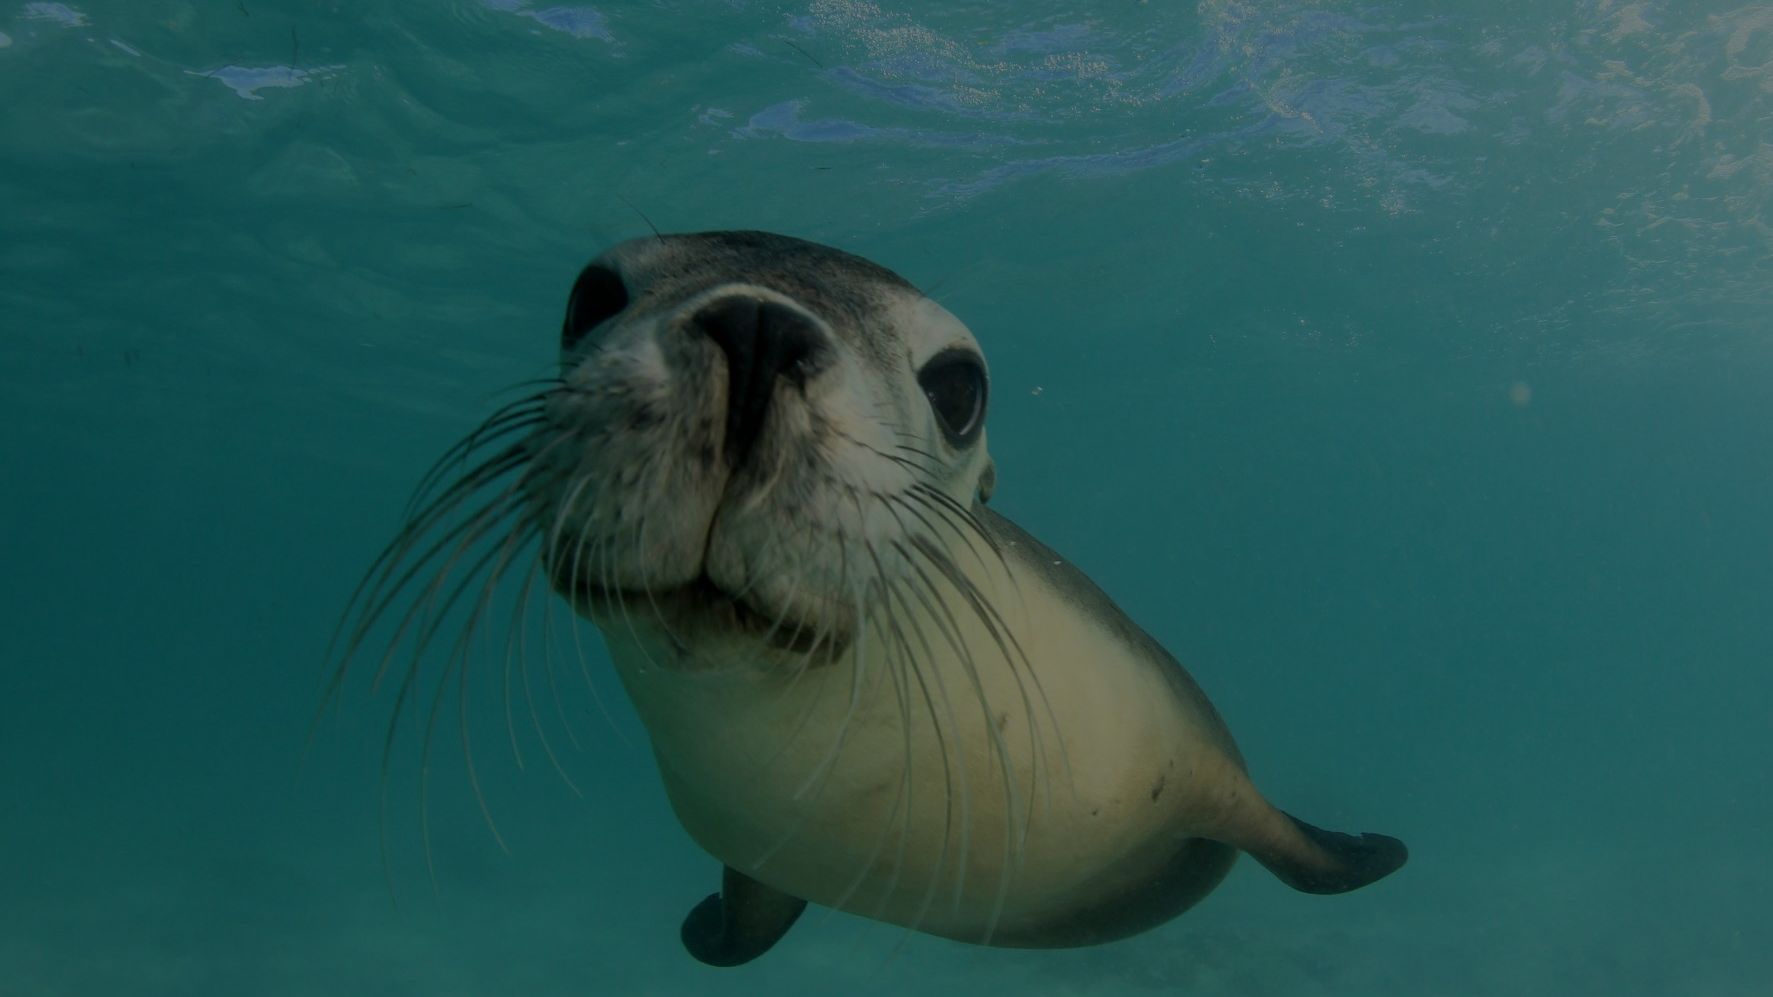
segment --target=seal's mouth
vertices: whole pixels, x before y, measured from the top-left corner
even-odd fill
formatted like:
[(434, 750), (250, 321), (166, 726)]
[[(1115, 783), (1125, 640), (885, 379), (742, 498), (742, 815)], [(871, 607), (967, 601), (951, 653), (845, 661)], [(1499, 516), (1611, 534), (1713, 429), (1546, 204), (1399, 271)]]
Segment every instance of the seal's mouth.
[(850, 636), (844, 627), (818, 625), (757, 606), (744, 595), (728, 592), (704, 573), (687, 584), (641, 590), (602, 585), (581, 574), (574, 576), (567, 569), (549, 572), (554, 588), (577, 604), (603, 616), (658, 620), (670, 632), (713, 630), (750, 636), (777, 650), (806, 658), (810, 664), (826, 664), (839, 658), (849, 646)]

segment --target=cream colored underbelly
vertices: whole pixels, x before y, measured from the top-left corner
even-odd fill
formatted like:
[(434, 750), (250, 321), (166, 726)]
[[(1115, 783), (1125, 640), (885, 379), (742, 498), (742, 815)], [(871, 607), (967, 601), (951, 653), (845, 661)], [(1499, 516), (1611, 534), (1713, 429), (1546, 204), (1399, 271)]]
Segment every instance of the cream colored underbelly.
[[(1021, 577), (1013, 588), (996, 579), (983, 579), (1027, 660), (1008, 660), (982, 624), (956, 612), (969, 656), (954, 653), (936, 621), (899, 619), (901, 632), (922, 632), (894, 652), (874, 633), (841, 662), (789, 677), (747, 668), (705, 670), (654, 667), (663, 655), (617, 626), (606, 635), (619, 671), (651, 735), (669, 798), (688, 833), (716, 858), (754, 878), (809, 901), (939, 934), (980, 940), (990, 929), (1038, 919), (1108, 879), (1155, 866), (1188, 835), (1211, 835), (1215, 821), (1247, 783), (1214, 718), (1198, 716), (1162, 672), (1035, 578)], [(916, 666), (906, 661), (905, 647), (918, 648)]]

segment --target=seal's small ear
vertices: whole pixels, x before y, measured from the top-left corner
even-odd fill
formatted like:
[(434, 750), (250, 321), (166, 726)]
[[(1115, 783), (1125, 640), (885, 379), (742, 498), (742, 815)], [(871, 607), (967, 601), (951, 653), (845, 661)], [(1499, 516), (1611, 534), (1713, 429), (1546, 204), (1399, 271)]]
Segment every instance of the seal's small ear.
[(989, 460), (979, 479), (978, 488), (979, 499), (981, 503), (988, 503), (994, 491), (996, 483), (995, 463)]

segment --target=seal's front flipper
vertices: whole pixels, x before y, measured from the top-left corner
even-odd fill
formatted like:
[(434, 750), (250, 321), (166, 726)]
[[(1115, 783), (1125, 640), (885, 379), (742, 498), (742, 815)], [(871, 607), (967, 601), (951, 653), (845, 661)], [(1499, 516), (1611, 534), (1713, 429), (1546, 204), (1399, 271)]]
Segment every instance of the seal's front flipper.
[(805, 909), (806, 901), (789, 895), (761, 883), (731, 868), (725, 867), (721, 892), (708, 896), (693, 909), (682, 924), (681, 939), (690, 954), (705, 964), (724, 967), (742, 965), (768, 951), (791, 927)]
[(1252, 856), (1288, 885), (1303, 892), (1319, 894), (1343, 893), (1368, 885), (1398, 869), (1407, 861), (1407, 849), (1401, 840), (1384, 835), (1369, 833), (1354, 835), (1320, 829), (1281, 812), (1280, 817), (1292, 824), (1267, 847), (1251, 851)]

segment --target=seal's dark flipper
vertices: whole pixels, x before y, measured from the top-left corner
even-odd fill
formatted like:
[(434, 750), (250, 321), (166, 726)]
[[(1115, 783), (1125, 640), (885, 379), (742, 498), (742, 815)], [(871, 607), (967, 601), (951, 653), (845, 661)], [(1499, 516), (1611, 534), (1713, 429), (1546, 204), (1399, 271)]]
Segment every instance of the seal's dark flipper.
[(692, 909), (681, 927), (681, 940), (690, 954), (705, 964), (726, 967), (744, 964), (767, 952), (792, 926), (804, 910), (807, 901), (790, 896), (728, 867), (724, 869), (722, 891), (707, 897)]
[(1351, 891), (1381, 879), (1403, 865), (1408, 855), (1406, 847), (1400, 840), (1385, 835), (1369, 833), (1354, 835), (1324, 830), (1284, 814), (1303, 838), (1294, 840), (1296, 846), (1252, 852), (1254, 857), (1286, 884), (1299, 891), (1317, 894), (1333, 894)]

